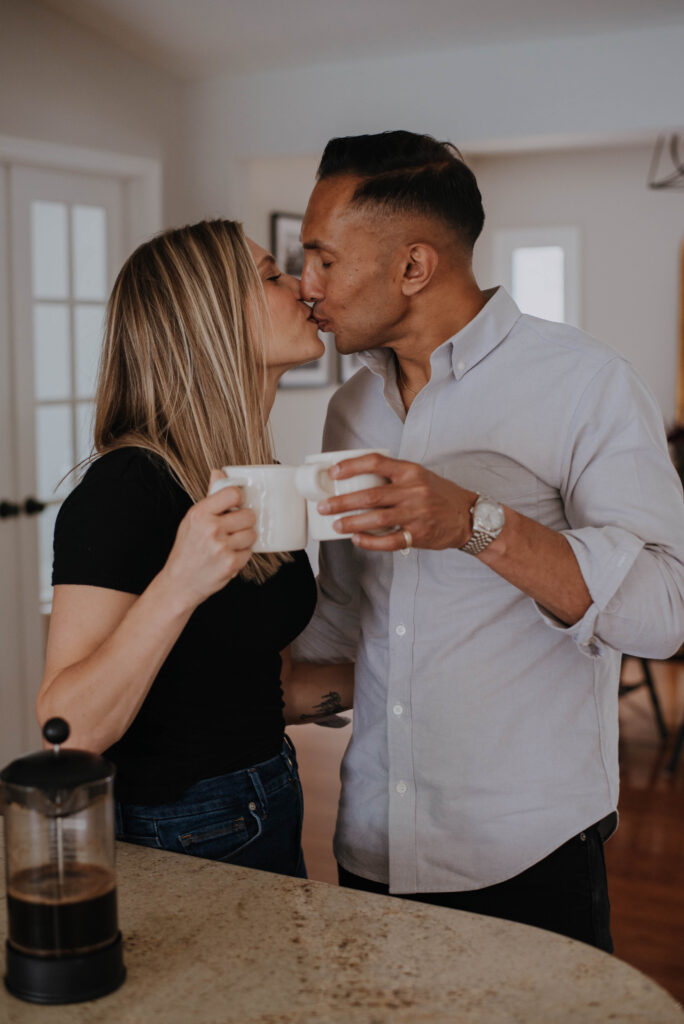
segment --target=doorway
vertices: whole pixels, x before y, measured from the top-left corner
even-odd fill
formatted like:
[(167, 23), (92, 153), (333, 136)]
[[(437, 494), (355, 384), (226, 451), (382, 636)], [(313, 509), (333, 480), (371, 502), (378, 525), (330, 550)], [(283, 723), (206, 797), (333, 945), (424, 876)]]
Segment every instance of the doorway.
[(0, 320), (0, 615), (0, 764), (41, 745), (33, 708), (43, 672), (45, 640), (51, 605), (52, 534), (59, 506), (78, 480), (78, 466), (91, 452), (96, 374), (107, 298), (122, 261), (139, 239), (158, 229), (158, 203), (153, 201), (135, 232), (131, 231), (134, 205), (140, 207), (142, 189), (150, 197), (150, 170), (158, 183), (158, 171), (149, 160), (132, 169), (128, 158), (106, 159), (110, 155), (45, 146), (44, 161), (8, 159), (3, 163), (0, 139), (0, 307), (4, 311)]

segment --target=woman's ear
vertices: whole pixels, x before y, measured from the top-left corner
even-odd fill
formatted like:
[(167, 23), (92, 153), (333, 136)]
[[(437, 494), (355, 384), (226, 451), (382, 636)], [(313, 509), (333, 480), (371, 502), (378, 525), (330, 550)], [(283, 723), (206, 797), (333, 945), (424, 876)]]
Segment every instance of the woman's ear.
[(436, 249), (426, 243), (417, 243), (410, 246), (404, 268), (402, 280), (402, 293), (407, 296), (417, 294), (427, 285), (433, 276), (438, 265), (439, 259)]

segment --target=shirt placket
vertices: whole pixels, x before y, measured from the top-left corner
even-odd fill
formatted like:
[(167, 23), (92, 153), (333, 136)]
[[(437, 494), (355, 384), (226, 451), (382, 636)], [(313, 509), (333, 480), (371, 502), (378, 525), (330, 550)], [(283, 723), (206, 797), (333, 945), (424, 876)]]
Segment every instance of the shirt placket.
[[(395, 552), (392, 581), (389, 598), (388, 643), (389, 655), (389, 671), (386, 714), (388, 745), (389, 879), (391, 892), (413, 891), (417, 888), (416, 783), (415, 777), (413, 699), (415, 636), (415, 605), (419, 575), (419, 551), (411, 548)], [(428, 394), (422, 394), (414, 403), (405, 421), (398, 458), (422, 463), (426, 456), (426, 440), (430, 435), (431, 404)]]

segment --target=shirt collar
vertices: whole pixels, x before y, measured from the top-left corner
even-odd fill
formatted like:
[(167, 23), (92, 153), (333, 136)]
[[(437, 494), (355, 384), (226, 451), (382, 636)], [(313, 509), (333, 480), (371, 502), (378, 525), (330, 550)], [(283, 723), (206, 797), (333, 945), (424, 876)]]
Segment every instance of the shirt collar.
[[(487, 301), (479, 313), (458, 332), (443, 343), (430, 356), (434, 376), (441, 376), (440, 369), (452, 370), (456, 380), (460, 380), (469, 370), (489, 354), (509, 333), (521, 314), (515, 302), (502, 286), (483, 291)], [(394, 377), (394, 356), (389, 349), (379, 348), (358, 352), (359, 358), (368, 368), (386, 380)]]

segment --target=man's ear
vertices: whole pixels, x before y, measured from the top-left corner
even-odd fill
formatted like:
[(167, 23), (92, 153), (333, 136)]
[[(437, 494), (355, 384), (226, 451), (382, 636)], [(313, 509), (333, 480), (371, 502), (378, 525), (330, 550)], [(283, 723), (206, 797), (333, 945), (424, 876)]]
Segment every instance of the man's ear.
[(402, 293), (406, 296), (414, 295), (421, 291), (429, 283), (435, 272), (440, 258), (435, 248), (425, 243), (415, 243), (409, 247), (404, 267), (401, 284), (402, 288)]

